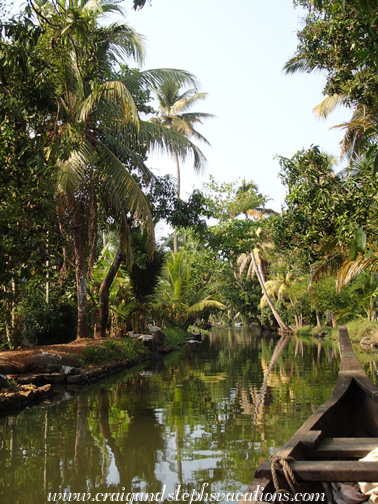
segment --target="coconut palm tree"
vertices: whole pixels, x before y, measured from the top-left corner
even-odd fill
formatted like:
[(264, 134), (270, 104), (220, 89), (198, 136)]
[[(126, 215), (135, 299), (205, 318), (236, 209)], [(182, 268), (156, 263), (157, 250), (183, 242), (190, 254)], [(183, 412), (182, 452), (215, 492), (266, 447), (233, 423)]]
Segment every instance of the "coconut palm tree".
[(208, 285), (197, 291), (194, 297), (190, 292), (191, 269), (190, 264), (183, 253), (180, 251), (176, 253), (168, 253), (165, 265), (163, 269), (160, 285), (156, 294), (157, 302), (157, 308), (162, 309), (167, 320), (187, 328), (205, 310), (211, 309), (216, 310), (223, 310), (227, 307), (215, 299), (208, 291)]
[[(205, 144), (210, 145), (207, 139), (195, 129), (198, 124), (202, 124), (203, 120), (214, 117), (212, 114), (200, 112), (192, 112), (191, 109), (198, 101), (206, 99), (208, 93), (199, 92), (194, 88), (183, 90), (181, 84), (174, 78), (168, 76), (156, 89), (155, 87), (155, 91), (159, 106), (157, 115), (149, 119), (150, 122), (161, 125), (178, 133), (183, 136), (204, 142)], [(174, 157), (176, 168), (176, 178), (177, 182), (176, 189), (176, 197), (180, 198), (180, 185), (181, 187), (179, 158), (175, 152)], [(175, 232), (174, 239), (174, 252), (178, 252), (178, 240)], [(203, 166), (195, 166), (197, 171)]]
[[(290, 291), (290, 288), (296, 280), (301, 280), (294, 275), (294, 274), (283, 261), (278, 261), (279, 271), (273, 275), (270, 275), (269, 280), (265, 282), (266, 293), (271, 297), (281, 300), (288, 299), (292, 308), (296, 326), (296, 328), (302, 327), (303, 323), (302, 317), (302, 313), (298, 314), (296, 308), (293, 297)], [(260, 307), (266, 306), (267, 299), (264, 293), (260, 301)]]
[(256, 275), (264, 297), (269, 306), (276, 321), (281, 329), (286, 332), (292, 332), (290, 328), (282, 319), (275, 307), (266, 287), (266, 281), (264, 269), (266, 268), (266, 261), (264, 261), (263, 256), (267, 256), (267, 251), (273, 249), (273, 244), (268, 240), (261, 240), (262, 229), (260, 227), (256, 232), (259, 241), (249, 254), (242, 253), (238, 258), (239, 272), (240, 277), (247, 268), (247, 275), (252, 278)]
[[(41, 55), (49, 47), (54, 49), (47, 81), (56, 101), (56, 108), (52, 112), (47, 138), (46, 150), (49, 162), (59, 167), (58, 190), (72, 220), (72, 233), (75, 262), (78, 309), (77, 338), (88, 337), (88, 316), (86, 278), (94, 262), (97, 220), (98, 192), (111, 210), (112, 214), (117, 216), (122, 230), (124, 213), (130, 213), (147, 231), (149, 250), (153, 251), (154, 231), (150, 207), (146, 198), (132, 173), (132, 169), (137, 169), (147, 178), (152, 176), (139, 153), (153, 148), (164, 149), (182, 158), (192, 151), (197, 166), (203, 162), (203, 154), (182, 135), (140, 120), (133, 96), (135, 88), (159, 86), (168, 74), (180, 83), (196, 83), (195, 78), (187, 72), (170, 70), (157, 70), (141, 72), (137, 75), (131, 75), (124, 81), (112, 79), (112, 67), (119, 57), (127, 57), (141, 63), (143, 56), (142, 38), (126, 24), (113, 24), (107, 27), (100, 26), (98, 21), (105, 12), (118, 9), (112, 4), (90, 0), (86, 3), (76, 2), (54, 4), (44, 3), (43, 12), (36, 9), (40, 23), (47, 31), (40, 48)], [(88, 264), (88, 248), (91, 256)]]

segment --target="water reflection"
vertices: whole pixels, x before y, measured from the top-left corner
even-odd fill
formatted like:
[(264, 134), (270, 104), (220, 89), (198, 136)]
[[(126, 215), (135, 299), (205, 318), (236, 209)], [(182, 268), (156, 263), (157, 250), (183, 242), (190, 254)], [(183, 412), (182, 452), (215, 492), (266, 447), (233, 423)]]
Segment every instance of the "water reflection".
[[(287, 345), (289, 341), (290, 337), (284, 334), (277, 343), (272, 356), (268, 367), (264, 370), (265, 374), (263, 382), (258, 395), (255, 395), (254, 406), (254, 410), (253, 421), (254, 425), (256, 425), (263, 422), (264, 416), (264, 405), (267, 392), (268, 388), (268, 383), (270, 376), (277, 361), (279, 356)], [(299, 338), (297, 342), (300, 342)], [(283, 378), (281, 375), (281, 381)], [(297, 355), (297, 350), (295, 355)]]
[(255, 467), (260, 461), (281, 446), (316, 407), (327, 399), (333, 388), (338, 372), (338, 352), (329, 345), (296, 339), (280, 339), (274, 336), (261, 336), (255, 331), (244, 327), (240, 329), (220, 329), (205, 338), (202, 344), (188, 347), (144, 369), (137, 369), (54, 404), (26, 411), (14, 417), (0, 419), (1, 442), (0, 447), (0, 495), (2, 504), (39, 504), (46, 501), (49, 492), (130, 492), (160, 492), (165, 484), (166, 496), (181, 486), (182, 491), (199, 490), (204, 483), (209, 483), (208, 492), (243, 490), (250, 481)]

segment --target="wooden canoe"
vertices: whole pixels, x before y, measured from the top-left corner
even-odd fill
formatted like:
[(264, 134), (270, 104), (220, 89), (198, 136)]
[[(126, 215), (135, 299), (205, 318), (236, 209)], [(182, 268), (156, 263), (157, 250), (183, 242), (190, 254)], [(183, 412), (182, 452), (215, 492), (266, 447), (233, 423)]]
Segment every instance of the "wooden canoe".
[[(317, 409), (280, 450), (276, 454), (281, 461), (286, 459), (296, 479), (296, 492), (324, 492), (324, 482), (378, 482), (378, 462), (359, 461), (378, 446), (378, 388), (371, 383), (353, 351), (346, 327), (342, 326), (339, 330), (339, 345), (341, 360), (339, 375), (333, 394), (326, 403)], [(256, 469), (253, 482), (249, 487), (240, 503), (251, 502), (251, 494), (257, 496), (263, 487), (263, 494), (275, 494), (277, 485), (277, 479), (274, 485), (270, 460), (261, 463)], [(279, 462), (275, 471), (280, 489), (290, 489)]]

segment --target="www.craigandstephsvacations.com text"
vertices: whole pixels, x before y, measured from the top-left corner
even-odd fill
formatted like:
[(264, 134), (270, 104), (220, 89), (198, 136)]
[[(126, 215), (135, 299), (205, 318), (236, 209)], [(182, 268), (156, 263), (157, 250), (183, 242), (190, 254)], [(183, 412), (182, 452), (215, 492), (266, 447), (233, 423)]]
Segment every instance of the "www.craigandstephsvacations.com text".
[(71, 492), (50, 492), (47, 496), (47, 502), (122, 502), (130, 504), (139, 503), (164, 502), (162, 501), (190, 504), (196, 502), (207, 503), (230, 502), (238, 502), (242, 500), (247, 503), (268, 502), (324, 502), (326, 498), (324, 493), (298, 493), (293, 495), (289, 493), (264, 493), (264, 487), (259, 486), (252, 492), (208, 492), (209, 483), (203, 483), (200, 491), (194, 489), (189, 491), (182, 490), (180, 484), (174, 492), (167, 493), (165, 484), (160, 492), (155, 493), (133, 492), (126, 492), (123, 486), (119, 492), (92, 493), (88, 492), (77, 493)]

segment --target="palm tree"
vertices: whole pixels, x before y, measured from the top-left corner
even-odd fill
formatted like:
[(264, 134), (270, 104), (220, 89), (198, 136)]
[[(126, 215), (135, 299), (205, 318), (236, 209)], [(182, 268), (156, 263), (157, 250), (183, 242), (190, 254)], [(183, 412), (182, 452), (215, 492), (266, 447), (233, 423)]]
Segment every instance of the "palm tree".
[[(370, 106), (369, 107), (364, 104), (357, 104), (349, 121), (333, 126), (333, 128), (340, 128), (346, 130), (341, 144), (341, 157), (347, 156), (348, 158), (355, 159), (365, 150), (367, 145), (375, 145), (378, 135), (378, 112), (376, 107)], [(329, 114), (339, 106), (343, 105), (347, 95), (333, 94), (328, 96), (313, 109), (316, 115), (321, 118), (327, 118)]]
[(242, 213), (244, 214), (246, 218), (251, 218), (254, 220), (261, 220), (268, 215), (276, 214), (276, 212), (271, 209), (267, 209), (265, 206), (268, 198), (260, 193), (256, 184), (252, 181), (247, 182), (244, 177), (239, 187), (236, 189), (235, 200), (231, 207), (232, 217), (236, 216)]
[(191, 269), (190, 264), (183, 253), (180, 251), (176, 253), (172, 252), (168, 253), (159, 288), (156, 295), (159, 307), (166, 307), (168, 311), (168, 316), (170, 320), (186, 328), (205, 310), (223, 310), (227, 307), (218, 301), (211, 295), (209, 295), (209, 286), (205, 286), (196, 292), (195, 297), (190, 292)]
[[(142, 59), (141, 38), (127, 25), (113, 25), (107, 28), (97, 27), (97, 17), (102, 11), (97, 3), (92, 3), (93, 9), (85, 5), (71, 4), (62, 13), (49, 15), (51, 22), (63, 28), (64, 35), (56, 42), (62, 59), (55, 61), (55, 75), (51, 77), (58, 105), (51, 124), (49, 150), (50, 159), (61, 169), (57, 188), (62, 194), (72, 221), (72, 231), (75, 262), (78, 308), (77, 338), (87, 337), (89, 328), (86, 280), (94, 262), (93, 258), (97, 234), (97, 186), (102, 188), (119, 212), (126, 206), (142, 222), (148, 227), (150, 239), (153, 242), (153, 226), (149, 205), (139, 186), (125, 165), (125, 158), (131, 159), (142, 169), (141, 163), (130, 147), (122, 142), (122, 132), (129, 123), (138, 126), (138, 113), (130, 92), (122, 82), (110, 80), (110, 65), (115, 53), (122, 53)], [(88, 246), (91, 251), (90, 268), (87, 263)], [(88, 242), (92, 235), (92, 245)]]
[[(207, 139), (195, 129), (197, 124), (202, 124), (203, 120), (214, 117), (213, 115), (207, 113), (197, 112), (191, 112), (190, 110), (198, 101), (206, 99), (207, 93), (200, 93), (194, 88), (188, 89), (183, 91), (180, 83), (169, 75), (155, 90), (159, 105), (158, 115), (149, 119), (150, 122), (161, 125), (178, 133), (183, 136), (204, 142), (205, 144), (210, 145)], [(180, 168), (179, 159), (176, 152), (173, 154), (176, 166), (176, 177), (177, 181), (176, 190), (176, 197), (180, 198)], [(174, 235), (174, 252), (178, 252), (178, 239), (176, 233)], [(194, 166), (197, 171), (204, 166)]]
[[(378, 136), (378, 112), (376, 103), (371, 104), (367, 104), (362, 101), (357, 103), (354, 107), (351, 118), (349, 121), (333, 126), (333, 128), (341, 128), (345, 130), (344, 137), (341, 142), (341, 157), (346, 156), (352, 159), (360, 155), (367, 146), (376, 144)], [(320, 118), (327, 118), (337, 107), (341, 106), (350, 101), (348, 94), (342, 94), (334, 93), (326, 96), (313, 110), (316, 115)], [(295, 56), (288, 61), (284, 67), (285, 73), (307, 72), (311, 70), (306, 61), (299, 56)]]
[[(191, 151), (198, 166), (202, 163), (203, 156), (191, 142), (174, 132), (140, 121), (132, 93), (136, 88), (158, 86), (169, 75), (180, 83), (195, 83), (195, 78), (187, 72), (170, 70), (158, 70), (141, 72), (137, 75), (131, 75), (124, 81), (112, 79), (112, 67), (120, 56), (132, 58), (138, 62), (143, 60), (143, 47), (141, 37), (127, 25), (113, 24), (107, 27), (100, 27), (97, 20), (104, 12), (117, 9), (113, 4), (91, 0), (85, 4), (81, 2), (60, 3), (57, 11), (54, 4), (45, 4), (42, 12), (37, 11), (40, 23), (46, 28), (46, 38), (41, 45), (41, 53), (52, 46), (54, 50), (51, 72), (48, 76), (49, 85), (56, 99), (56, 109), (52, 112), (46, 147), (49, 162), (58, 166), (60, 173), (58, 184), (59, 192), (72, 221), (72, 232), (75, 261), (78, 310), (77, 338), (87, 337), (89, 325), (86, 288), (87, 274), (91, 274), (97, 234), (97, 195), (101, 187), (102, 198), (112, 210), (112, 214), (118, 216), (120, 228), (124, 229), (124, 215), (129, 212), (146, 230), (151, 254), (154, 247), (154, 228), (149, 204), (139, 185), (132, 175), (132, 169), (137, 169), (147, 178), (152, 177), (139, 154), (142, 145), (144, 151), (155, 147), (174, 152), (183, 159)], [(87, 259), (89, 248), (90, 252), (89, 267)], [(101, 292), (106, 296), (106, 289)]]
[(249, 254), (242, 253), (238, 258), (239, 272), (240, 277), (248, 266), (247, 275), (252, 278), (256, 275), (264, 297), (269, 306), (276, 321), (281, 329), (286, 332), (292, 332), (289, 326), (284, 322), (276, 309), (268, 292), (266, 286), (266, 279), (264, 270), (266, 266), (263, 256), (267, 254), (267, 250), (273, 248), (273, 244), (268, 240), (262, 241), (260, 236), (263, 229), (259, 228), (256, 233), (259, 238), (259, 242)]
[[(269, 280), (265, 284), (266, 293), (271, 297), (276, 298), (279, 300), (288, 299), (292, 308), (297, 329), (303, 325), (302, 318), (302, 313), (297, 314), (296, 308), (290, 288), (294, 283), (294, 281), (299, 279), (295, 277), (293, 273), (285, 263), (284, 261), (278, 261), (279, 271), (275, 274), (270, 276)], [(260, 307), (266, 306), (267, 299), (264, 293), (260, 301)]]

